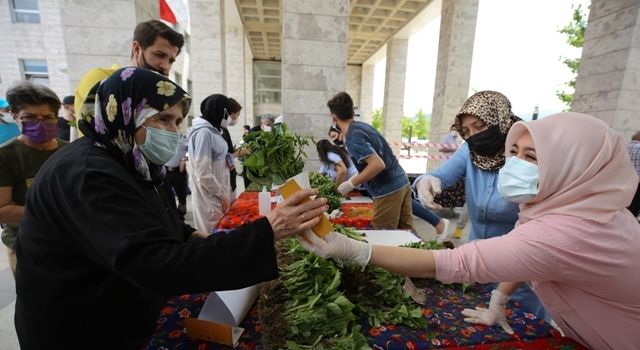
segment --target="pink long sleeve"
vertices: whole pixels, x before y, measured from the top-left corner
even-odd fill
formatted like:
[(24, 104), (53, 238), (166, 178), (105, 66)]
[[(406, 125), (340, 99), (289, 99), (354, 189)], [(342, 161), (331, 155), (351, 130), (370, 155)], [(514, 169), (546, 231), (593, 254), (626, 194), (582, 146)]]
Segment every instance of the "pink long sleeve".
[(516, 281), (545, 280), (561, 278), (560, 271), (553, 268), (557, 263), (549, 252), (552, 244), (546, 232), (532, 222), (521, 226), (506, 235), (486, 240), (477, 240), (464, 245), (457, 249), (434, 251), (436, 266), (436, 278), (444, 283), (463, 282), (478, 282), (482, 283), (504, 281)]
[(632, 349), (640, 345), (640, 268), (640, 224), (625, 210), (620, 210), (610, 222), (600, 223), (570, 216), (548, 215), (519, 226), (507, 235), (482, 241), (475, 241), (453, 250), (434, 251), (437, 279), (445, 283), (469, 281), (488, 282), (531, 281), (533, 289), (539, 297), (546, 309), (567, 335), (594, 349)]

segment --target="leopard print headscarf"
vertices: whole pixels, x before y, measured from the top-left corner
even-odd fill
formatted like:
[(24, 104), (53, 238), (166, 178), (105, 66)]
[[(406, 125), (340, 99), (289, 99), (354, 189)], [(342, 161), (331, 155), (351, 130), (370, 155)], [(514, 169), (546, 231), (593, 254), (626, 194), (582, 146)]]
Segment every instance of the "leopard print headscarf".
[[(498, 126), (502, 134), (506, 135), (513, 124), (521, 119), (513, 114), (511, 110), (511, 104), (507, 97), (499, 92), (486, 90), (488, 91), (481, 91), (469, 97), (455, 117), (455, 121), (453, 127), (462, 135), (461, 117), (465, 115), (470, 115), (478, 118), (485, 122), (488, 126)], [(504, 148), (494, 156), (482, 156), (475, 153), (471, 152), (473, 163), (479, 168), (485, 170), (497, 170), (501, 168), (505, 161)]]

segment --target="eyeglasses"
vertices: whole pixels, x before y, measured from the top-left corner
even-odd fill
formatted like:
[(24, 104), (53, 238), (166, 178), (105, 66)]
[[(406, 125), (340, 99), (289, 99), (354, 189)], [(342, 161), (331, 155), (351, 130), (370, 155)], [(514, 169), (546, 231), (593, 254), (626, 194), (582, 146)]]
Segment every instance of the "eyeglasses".
[(27, 115), (24, 115), (20, 116), (19, 114), (18, 118), (23, 122), (34, 122), (41, 121), (45, 123), (53, 124), (58, 122), (57, 118), (55, 115), (51, 114), (45, 115), (40, 115), (31, 114)]

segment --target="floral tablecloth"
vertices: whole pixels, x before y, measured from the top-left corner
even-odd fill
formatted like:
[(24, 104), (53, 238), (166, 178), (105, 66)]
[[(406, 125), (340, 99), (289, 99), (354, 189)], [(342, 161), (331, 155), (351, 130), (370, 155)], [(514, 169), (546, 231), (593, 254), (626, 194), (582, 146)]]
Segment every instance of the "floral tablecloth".
[[(248, 222), (254, 221), (260, 217), (258, 207), (258, 192), (244, 192), (240, 194), (227, 213), (218, 224), (218, 229), (223, 230), (229, 230)], [(335, 224), (341, 224), (348, 227), (355, 227), (361, 229), (371, 229), (371, 220), (373, 216), (373, 203), (343, 203), (341, 210), (344, 214), (342, 217), (330, 220)]]
[[(585, 349), (571, 339), (563, 337), (552, 327), (532, 314), (520, 312), (518, 303), (510, 303), (508, 311), (509, 322), (516, 333), (512, 337), (497, 327), (489, 327), (464, 323), (461, 311), (466, 307), (485, 306), (490, 298), (491, 285), (475, 285), (470, 287), (463, 293), (461, 285), (444, 285), (433, 280), (426, 287), (428, 304), (423, 307), (423, 315), (428, 323), (428, 328), (419, 331), (408, 329), (400, 325), (386, 325), (379, 327), (370, 327), (363, 321), (363, 331), (373, 349), (419, 349), (442, 348), (475, 349)], [(184, 349), (204, 350), (224, 349), (220, 345), (188, 338), (183, 323), (186, 317), (197, 317), (206, 299), (207, 293), (174, 297), (161, 309), (154, 333), (143, 350), (165, 350)], [(241, 325), (245, 330), (236, 349), (248, 350), (261, 349), (260, 339), (261, 327), (255, 308), (252, 308)]]

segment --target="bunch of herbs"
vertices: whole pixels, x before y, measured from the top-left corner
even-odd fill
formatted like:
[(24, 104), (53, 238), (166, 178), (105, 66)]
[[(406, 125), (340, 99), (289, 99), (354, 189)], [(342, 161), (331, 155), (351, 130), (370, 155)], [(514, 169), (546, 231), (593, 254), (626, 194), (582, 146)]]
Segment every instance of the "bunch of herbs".
[(285, 123), (273, 127), (270, 131), (256, 131), (245, 135), (244, 143), (241, 147), (247, 154), (243, 161), (243, 167), (246, 169), (248, 178), (252, 181), (252, 186), (246, 190), (261, 190), (264, 185), (269, 189), (271, 189), (272, 184), (279, 185), (289, 178), (298, 174), (303, 170), (306, 157), (304, 147), (308, 145), (313, 141), (311, 137), (302, 136), (289, 132)]
[(329, 212), (341, 208), (341, 195), (337, 189), (336, 183), (328, 177), (318, 172), (309, 173), (310, 186), (313, 188), (318, 190), (318, 196), (326, 198), (329, 206)]
[[(420, 309), (402, 289), (403, 277), (380, 268), (369, 266), (363, 270), (360, 266), (331, 259), (323, 259), (306, 251), (294, 238), (278, 242), (278, 264), (281, 271), (279, 280), (268, 284), (262, 289), (258, 310), (263, 326), (262, 342), (265, 349), (347, 349), (352, 350), (369, 349), (368, 342), (360, 330), (359, 320), (366, 318), (371, 326), (376, 327), (386, 324), (400, 324), (417, 329), (426, 329), (426, 324)], [(357, 231), (337, 225), (334, 230), (353, 239), (363, 240), (362, 235)]]

